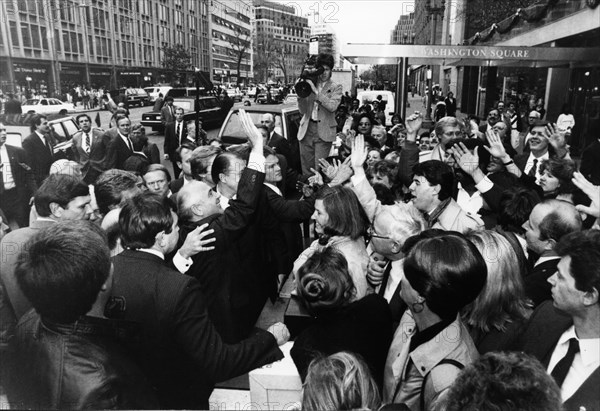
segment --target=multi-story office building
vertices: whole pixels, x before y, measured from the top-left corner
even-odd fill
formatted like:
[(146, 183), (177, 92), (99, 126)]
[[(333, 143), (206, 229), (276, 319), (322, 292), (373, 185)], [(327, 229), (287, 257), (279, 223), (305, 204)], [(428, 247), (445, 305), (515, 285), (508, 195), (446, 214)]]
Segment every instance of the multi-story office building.
[(287, 83), (293, 82), (298, 76), (308, 52), (308, 42), (310, 31), (307, 18), (297, 15), (293, 7), (264, 0), (254, 0), (255, 16), (254, 30), (255, 48), (255, 66), (257, 70), (257, 79), (264, 82), (277, 80)]
[(210, 8), (211, 14), (210, 20), (212, 77), (213, 81), (220, 83), (232, 83), (247, 84), (253, 78), (252, 45), (252, 23), (254, 10), (251, 0), (238, 0), (234, 1), (218, 0), (212, 0)]
[(415, 36), (414, 27), (414, 13), (411, 13), (407, 15), (401, 15), (394, 29), (391, 34), (390, 40), (390, 44), (413, 44)]
[[(59, 94), (74, 85), (88, 85), (94, 87), (115, 88), (125, 86), (144, 86), (168, 81), (172, 74), (162, 67), (163, 47), (181, 44), (191, 55), (190, 74), (195, 66), (204, 71), (210, 71), (208, 28), (209, 10), (208, 0), (79, 0), (38, 0), (34, 1), (6, 0), (0, 3), (2, 22), (0, 26), (0, 71), (2, 91), (21, 91), (28, 87), (42, 93)], [(193, 78), (182, 73), (181, 82), (186, 85)]]
[(325, 24), (318, 24), (314, 25), (311, 25), (311, 37), (318, 37), (318, 46), (319, 53), (325, 53), (333, 55), (336, 67), (341, 67), (341, 60), (340, 49), (337, 36), (335, 32), (329, 25)]

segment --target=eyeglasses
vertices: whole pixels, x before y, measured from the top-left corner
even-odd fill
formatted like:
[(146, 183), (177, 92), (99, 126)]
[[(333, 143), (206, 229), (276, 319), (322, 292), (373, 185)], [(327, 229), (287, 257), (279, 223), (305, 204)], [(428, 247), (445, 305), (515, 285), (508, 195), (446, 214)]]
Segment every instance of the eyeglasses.
[(449, 136), (459, 137), (462, 136), (463, 133), (460, 131), (451, 131), (447, 132), (443, 132), (444, 135)]
[(373, 226), (370, 226), (367, 231), (367, 235), (371, 238), (390, 239), (392, 237), (382, 236), (376, 234)]

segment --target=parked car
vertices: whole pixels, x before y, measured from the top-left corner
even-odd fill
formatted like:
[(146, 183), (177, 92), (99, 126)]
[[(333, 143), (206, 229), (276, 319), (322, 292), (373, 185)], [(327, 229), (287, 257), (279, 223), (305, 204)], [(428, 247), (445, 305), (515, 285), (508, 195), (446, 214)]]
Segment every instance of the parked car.
[(69, 112), (74, 112), (75, 110), (73, 104), (67, 103), (55, 98), (48, 98), (44, 97), (40, 98), (29, 99), (24, 102), (21, 107), (23, 113), (34, 112), (38, 114), (66, 114)]
[(252, 97), (252, 98), (256, 96), (257, 90), (258, 90), (256, 86), (252, 85), (250, 86), (249, 86), (246, 93), (248, 97)]
[(228, 88), (227, 90), (226, 88), (227, 95), (235, 102), (243, 101), (242, 100), (242, 96), (243, 98), (242, 92), (235, 88)]
[[(220, 126), (226, 114), (222, 111), (220, 101), (214, 96), (201, 96), (199, 99), (199, 110), (200, 118), (203, 123), (203, 128), (208, 129), (212, 127)], [(174, 99), (174, 106), (184, 108), (184, 121), (195, 120), (195, 97), (178, 97)], [(160, 111), (153, 111), (142, 114), (141, 125), (151, 127), (153, 131), (164, 132), (164, 127), (161, 121), (161, 116)]]
[[(298, 149), (297, 137), (300, 121), (302, 117), (299, 111), (297, 105), (285, 105), (246, 106), (242, 108), (248, 113), (255, 124), (260, 124), (262, 115), (269, 113), (273, 114), (276, 126), (275, 131), (289, 141), (293, 151)], [(234, 107), (228, 113), (219, 132), (218, 137), (225, 145), (241, 144), (247, 142), (247, 137), (244, 131), (239, 118), (239, 108)]]
[(123, 88), (118, 90), (111, 90), (110, 94), (114, 101), (118, 103), (122, 102), (126, 104), (126, 107), (140, 106), (141, 107), (151, 104), (150, 99), (148, 93), (144, 89), (140, 88)]
[(147, 87), (143, 89), (147, 92), (147, 93), (149, 97), (149, 102), (153, 104), (157, 99), (159, 96), (159, 94), (162, 94), (164, 99), (164, 97), (168, 91), (174, 87), (168, 86), (153, 86), (151, 87)]
[(283, 103), (286, 104), (297, 104), (298, 95), (294, 92), (292, 91), (284, 98)]
[[(61, 116), (48, 119), (48, 123), (51, 129), (51, 133), (57, 143), (53, 150), (56, 158), (70, 158), (71, 155), (70, 150), (72, 146), (72, 137), (80, 129), (74, 118), (70, 116)], [(25, 123), (21, 125), (6, 125), (7, 133), (7, 139), (6, 144), (21, 147), (23, 139), (31, 134), (30, 124)]]

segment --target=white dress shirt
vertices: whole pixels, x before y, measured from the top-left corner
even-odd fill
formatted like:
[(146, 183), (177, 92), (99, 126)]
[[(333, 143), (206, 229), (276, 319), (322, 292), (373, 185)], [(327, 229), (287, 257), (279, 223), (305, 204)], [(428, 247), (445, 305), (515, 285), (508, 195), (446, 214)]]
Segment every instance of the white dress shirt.
[(533, 168), (534, 160), (536, 159), (538, 160), (537, 164), (536, 175), (535, 173), (536, 184), (539, 184), (539, 180), (541, 176), (540, 169), (541, 162), (544, 160), (548, 160), (549, 158), (549, 154), (547, 151), (545, 154), (540, 157), (535, 157), (532, 152), (530, 154), (523, 171), (524, 174), (528, 174), (531, 169)]
[(7, 149), (4, 143), (0, 148), (0, 156), (1, 162), (3, 166), (2, 169), (4, 188), (6, 190), (14, 189), (16, 185), (13, 176), (12, 167), (11, 169), (10, 159), (8, 155)]
[(390, 261), (392, 266), (383, 296), (389, 303), (394, 295), (395, 292), (402, 279), (404, 278), (403, 263), (404, 259), (394, 261)]
[(580, 351), (575, 356), (572, 364), (566, 376), (561, 389), (561, 395), (564, 402), (573, 395), (586, 380), (600, 365), (600, 338), (583, 339), (579, 339), (576, 334), (574, 326), (570, 326), (560, 337), (549, 362), (547, 370), (550, 374), (557, 364), (567, 353), (569, 345), (570, 338), (577, 338), (579, 343)]

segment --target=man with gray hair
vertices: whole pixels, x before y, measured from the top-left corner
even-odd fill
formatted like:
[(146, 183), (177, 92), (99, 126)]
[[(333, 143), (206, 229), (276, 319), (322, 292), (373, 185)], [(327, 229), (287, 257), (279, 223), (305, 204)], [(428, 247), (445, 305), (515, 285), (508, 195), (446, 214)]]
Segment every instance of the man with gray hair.
[(564, 201), (556, 200), (547, 200), (534, 207), (527, 222), (523, 224), (528, 249), (535, 254), (538, 258), (533, 267), (524, 279), (526, 293), (536, 306), (547, 300), (551, 299), (551, 286), (547, 280), (555, 272), (560, 259), (555, 250), (557, 244), (566, 234), (581, 231), (582, 221), (579, 213), (573, 205)]
[(268, 129), (268, 137), (265, 145), (274, 149), (277, 154), (283, 155), (286, 159), (289, 167), (299, 170), (299, 159), (292, 158), (292, 155), (290, 143), (282, 136), (275, 131), (275, 119), (272, 113), (264, 113), (261, 118), (261, 124)]

